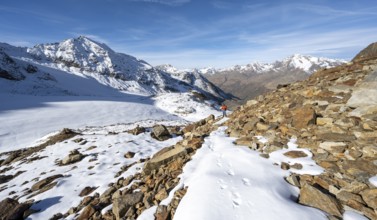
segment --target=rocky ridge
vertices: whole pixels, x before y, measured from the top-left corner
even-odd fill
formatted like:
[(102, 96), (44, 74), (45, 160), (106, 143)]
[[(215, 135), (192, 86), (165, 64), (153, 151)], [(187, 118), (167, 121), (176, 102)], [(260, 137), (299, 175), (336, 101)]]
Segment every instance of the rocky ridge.
[[(340, 219), (344, 210), (350, 208), (362, 213), (370, 219), (377, 219), (377, 191), (376, 187), (370, 183), (369, 179), (377, 174), (377, 149), (376, 145), (377, 135), (377, 104), (376, 100), (377, 92), (376, 88), (377, 78), (377, 59), (364, 59), (333, 68), (316, 72), (309, 79), (282, 87), (268, 94), (259, 96), (255, 99), (248, 101), (246, 105), (242, 106), (230, 116), (231, 119), (227, 122), (229, 135), (238, 138), (236, 144), (246, 145), (255, 150), (260, 151), (262, 156), (267, 157), (270, 152), (283, 148), (291, 137), (296, 138), (300, 147), (310, 149), (317, 164), (327, 171), (317, 176), (291, 174), (287, 179), (288, 182), (300, 188), (300, 194), (299, 203), (318, 208), (328, 213), (331, 219)], [(268, 139), (267, 143), (258, 142), (257, 135), (262, 135)], [(289, 169), (292, 164), (281, 164), (282, 168)]]

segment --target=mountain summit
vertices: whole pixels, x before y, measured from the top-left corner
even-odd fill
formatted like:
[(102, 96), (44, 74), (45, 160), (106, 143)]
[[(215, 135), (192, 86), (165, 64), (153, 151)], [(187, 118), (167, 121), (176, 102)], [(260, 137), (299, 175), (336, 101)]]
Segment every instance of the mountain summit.
[[(184, 92), (193, 90), (202, 94), (208, 98), (221, 100), (226, 97), (226, 94), (199, 75), (191, 75), (192, 80), (183, 80), (152, 66), (145, 61), (141, 60), (129, 55), (116, 52), (106, 45), (95, 41), (85, 36), (65, 40), (61, 42), (54, 43), (40, 44), (30, 48), (23, 48), (15, 47), (5, 44), (0, 44), (0, 48), (4, 52), (4, 56), (8, 55), (17, 62), (27, 62), (28, 64), (36, 66), (39, 70), (37, 74), (50, 74), (53, 82), (48, 82), (49, 86), (46, 86), (46, 81), (33, 79), (31, 83), (27, 73), (25, 80), (32, 84), (39, 84), (38, 88), (43, 87), (47, 87), (51, 90), (58, 87), (67, 92), (64, 94), (75, 94), (80, 95), (76, 88), (71, 92), (72, 86), (62, 85), (68, 82), (58, 79), (62, 73), (69, 73), (74, 76), (78, 76), (81, 81), (83, 76), (88, 79), (93, 79), (101, 84), (122, 92), (128, 92), (146, 95), (155, 95), (160, 93), (173, 92)], [(20, 93), (30, 93), (31, 91), (22, 91), (22, 86), (18, 85), (18, 89), (10, 88), (10, 90)], [(9, 79), (9, 76), (21, 76), (15, 71), (8, 71), (8, 75), (1, 78)], [(36, 93), (36, 89), (31, 92)], [(50, 91), (56, 93), (61, 93), (54, 91)], [(19, 79), (21, 77), (13, 77)]]

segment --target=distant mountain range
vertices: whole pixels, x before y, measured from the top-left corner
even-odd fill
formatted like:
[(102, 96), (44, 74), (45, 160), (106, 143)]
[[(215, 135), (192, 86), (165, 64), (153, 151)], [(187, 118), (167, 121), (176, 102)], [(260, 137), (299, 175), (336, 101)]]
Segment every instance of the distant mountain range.
[[(245, 65), (237, 65), (227, 68), (221, 69), (207, 68), (203, 69), (185, 70), (182, 72), (198, 72), (202, 74), (210, 81), (219, 87), (224, 91), (239, 98), (230, 102), (229, 105), (238, 105), (243, 103), (247, 100), (274, 89), (279, 85), (288, 84), (299, 80), (303, 80), (309, 77), (309, 75), (320, 69), (329, 68), (340, 65), (348, 61), (325, 58), (322, 58), (305, 55), (295, 54), (280, 61), (276, 61), (272, 63), (262, 63), (256, 62)], [(171, 71), (172, 67), (165, 71)]]
[[(196, 73), (171, 74), (166, 72), (132, 56), (116, 52), (103, 43), (99, 43), (81, 35), (80, 37), (69, 39), (56, 43), (40, 44), (30, 48), (13, 46), (4, 43), (0, 43), (0, 77), (7, 81), (0, 81), (2, 85), (1, 90), (16, 93), (22, 93), (44, 95), (45, 93), (49, 94), (64, 95), (101, 95), (95, 86), (90, 87), (94, 89), (85, 89), (85, 83), (93, 84), (98, 83), (105, 87), (121, 92), (133, 93), (145, 95), (153, 95), (170, 92), (182, 92), (195, 91), (208, 98), (222, 100), (228, 96), (201, 75)], [(74, 86), (75, 83), (80, 85)]]

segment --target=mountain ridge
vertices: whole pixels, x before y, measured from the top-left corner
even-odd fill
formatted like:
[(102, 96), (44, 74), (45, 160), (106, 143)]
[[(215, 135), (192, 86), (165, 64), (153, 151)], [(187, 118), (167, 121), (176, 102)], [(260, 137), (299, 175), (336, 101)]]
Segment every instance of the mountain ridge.
[[(228, 96), (225, 93), (199, 75), (190, 75), (194, 80), (189, 80), (183, 81), (178, 78), (171, 77), (171, 75), (163, 71), (156, 69), (145, 61), (129, 55), (115, 52), (105, 44), (97, 42), (81, 35), (80, 37), (67, 39), (61, 42), (54, 43), (40, 44), (30, 48), (24, 47), (17, 47), (4, 43), (0, 43), (0, 49), (7, 55), (18, 62), (26, 62), (32, 65), (38, 65), (50, 68), (54, 76), (53, 69), (84, 77), (95, 78), (99, 83), (113, 88), (122, 92), (126, 92), (137, 93), (145, 95), (155, 95), (160, 93), (173, 92), (188, 92), (192, 90), (201, 93), (208, 98), (218, 100), (222, 100)], [(14, 75), (19, 75), (14, 71)]]
[(245, 103), (248, 99), (252, 99), (258, 96), (274, 89), (279, 85), (283, 85), (306, 79), (314, 72), (318, 70), (334, 67), (346, 63), (344, 60), (337, 60), (306, 55), (295, 54), (282, 60), (280, 60), (270, 63), (262, 63), (256, 62), (245, 65), (237, 65), (216, 71), (209, 74), (204, 74), (208, 80), (219, 87), (224, 91), (232, 94), (238, 98), (227, 102), (229, 105), (235, 107)]

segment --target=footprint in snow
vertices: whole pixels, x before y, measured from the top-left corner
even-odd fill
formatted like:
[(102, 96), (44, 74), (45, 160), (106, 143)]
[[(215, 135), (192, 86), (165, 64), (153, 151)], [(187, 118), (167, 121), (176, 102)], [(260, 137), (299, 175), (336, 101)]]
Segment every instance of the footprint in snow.
[(234, 171), (231, 169), (230, 169), (227, 171), (226, 172), (228, 175), (233, 176), (235, 175)]
[(240, 194), (236, 192), (232, 192), (232, 199), (233, 207), (236, 208), (242, 204), (242, 200)]
[(242, 181), (244, 185), (248, 186), (252, 185), (250, 183), (250, 180), (247, 178), (243, 178)]
[(220, 186), (220, 190), (221, 188), (222, 190), (228, 188), (228, 186), (224, 183), (225, 182), (221, 179), (220, 178), (218, 182)]

